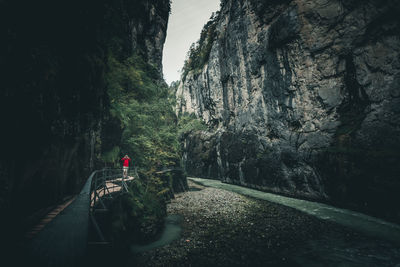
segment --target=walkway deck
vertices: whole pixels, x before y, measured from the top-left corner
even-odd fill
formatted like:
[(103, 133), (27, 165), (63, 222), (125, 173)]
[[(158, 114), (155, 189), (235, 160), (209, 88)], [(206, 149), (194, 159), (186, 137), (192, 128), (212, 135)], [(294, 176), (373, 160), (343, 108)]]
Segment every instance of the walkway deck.
[(400, 246), (400, 226), (396, 224), (387, 222), (364, 214), (349, 210), (333, 207), (325, 204), (303, 200), (286, 197), (235, 185), (223, 183), (217, 180), (187, 177), (191, 180), (202, 185), (222, 189), (263, 200), (279, 204), (293, 208), (314, 216), (321, 219), (331, 221), (371, 236), (394, 242)]
[(91, 179), (88, 180), (82, 190), (72, 203), (61, 212), (50, 222), (32, 239), (28, 245), (29, 259), (30, 266), (78, 266), (86, 252), (89, 226), (90, 190)]
[(97, 197), (91, 188), (92, 180), (94, 176), (92, 174), (85, 184), (79, 195), (78, 195), (60, 211), (49, 219), (45, 220), (46, 224), (37, 231), (27, 245), (28, 257), (21, 260), (32, 266), (81, 266), (87, 250), (89, 227), (89, 217), (91, 206), (91, 197), (97, 200), (109, 194), (115, 193), (122, 190), (121, 182), (133, 181), (135, 177), (129, 177), (123, 180), (119, 178), (104, 181), (104, 189), (97, 189)]

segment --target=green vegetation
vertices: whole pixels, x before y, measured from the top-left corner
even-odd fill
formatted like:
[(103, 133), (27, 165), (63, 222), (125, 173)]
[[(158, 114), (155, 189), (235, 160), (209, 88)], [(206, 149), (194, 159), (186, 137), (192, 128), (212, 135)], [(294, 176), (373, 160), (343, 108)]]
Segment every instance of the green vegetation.
[[(166, 84), (162, 80), (158, 72), (154, 67), (146, 63), (139, 55), (134, 55), (121, 62), (111, 55), (108, 57), (110, 69), (106, 77), (111, 108), (110, 111), (112, 120), (119, 120), (122, 136), (119, 145), (123, 154), (127, 153), (133, 157), (134, 164), (140, 166), (149, 171), (154, 171), (158, 165), (167, 166), (175, 166), (179, 161), (179, 155), (178, 151), (179, 145), (177, 135), (177, 119), (173, 110), (173, 99)], [(111, 152), (105, 152), (106, 155)]]
[(196, 73), (200, 72), (201, 70), (208, 61), (212, 46), (214, 41), (217, 34), (216, 29), (217, 22), (219, 18), (219, 13), (217, 13), (212, 15), (209, 21), (205, 24), (201, 33), (200, 38), (197, 42), (192, 44), (188, 53), (187, 59), (185, 61), (182, 71), (182, 80), (185, 80), (187, 75), (190, 71), (194, 71)]
[(161, 167), (179, 167), (181, 155), (179, 138), (187, 132), (207, 128), (194, 115), (184, 114), (178, 121), (173, 108), (176, 102), (174, 88), (168, 88), (155, 67), (145, 62), (141, 56), (135, 54), (123, 60), (118, 60), (111, 52), (108, 57), (108, 65), (109, 69), (106, 75), (106, 82), (108, 95), (110, 102), (110, 121), (117, 122), (115, 131), (121, 132), (121, 140), (114, 140), (115, 144), (107, 151), (102, 152), (103, 160), (116, 166), (120, 164), (119, 159), (124, 154), (129, 154), (133, 159), (133, 164), (140, 167), (140, 174), (141, 180), (135, 180), (130, 187), (130, 194), (123, 195), (113, 202), (111, 225), (112, 236), (117, 245), (122, 245), (128, 242), (143, 242), (156, 236), (163, 224), (163, 220), (166, 214), (166, 207), (165, 200), (169, 199), (173, 193), (172, 185), (176, 183), (173, 176), (156, 176), (156, 171)]
[(185, 114), (180, 115), (178, 125), (178, 136), (180, 137), (190, 132), (194, 131), (198, 131), (207, 130), (207, 128), (206, 124), (202, 121), (196, 118), (195, 114), (183, 113)]
[(118, 146), (114, 146), (112, 149), (107, 152), (104, 153), (101, 158), (104, 162), (108, 163), (112, 163), (115, 164), (120, 155), (120, 147)]
[(159, 166), (170, 167), (179, 165), (180, 159), (180, 146), (179, 139), (185, 133), (194, 130), (205, 130), (206, 126), (192, 114), (183, 114), (178, 120), (173, 109), (175, 105), (175, 95), (172, 88), (168, 88), (161, 78), (157, 70), (152, 66), (148, 64), (138, 55), (131, 56), (122, 62), (119, 61), (111, 54), (108, 58), (109, 64), (109, 71), (106, 78), (111, 108), (111, 120), (118, 120), (122, 133), (120, 143), (118, 143), (109, 150), (103, 153), (103, 159), (118, 166), (119, 162), (118, 154), (130, 154), (133, 158), (134, 164), (150, 172), (154, 172)]
[(155, 67), (149, 64), (138, 54), (134, 54), (122, 60), (110, 52), (107, 59), (108, 63), (108, 71), (106, 75), (106, 83), (108, 96), (110, 103), (110, 115), (109, 122), (116, 126), (112, 131), (120, 132), (118, 140), (112, 140), (113, 145), (105, 144), (112, 148), (102, 153), (103, 160), (116, 166), (120, 165), (119, 160), (123, 154), (129, 154), (133, 160), (134, 166), (140, 166), (141, 180), (135, 180), (130, 186), (130, 192), (119, 196), (112, 204), (112, 213), (110, 225), (112, 238), (117, 246), (121, 246), (130, 242), (143, 242), (155, 236), (161, 228), (166, 213), (165, 194), (170, 194), (170, 189), (154, 173), (161, 166), (171, 167), (178, 165), (180, 160), (177, 130), (177, 119), (173, 109), (173, 100), (168, 88)]
[(111, 211), (111, 235), (115, 244), (124, 247), (132, 242), (137, 243), (143, 243), (155, 237), (159, 231), (163, 223), (163, 220), (166, 214), (166, 206), (165, 199), (167, 198), (166, 193), (169, 190), (166, 190), (161, 182), (153, 177), (147, 177), (147, 184), (145, 184), (139, 180), (135, 180), (129, 185), (129, 193), (120, 195), (112, 202)]
[(102, 160), (109, 165), (116, 167), (120, 166), (120, 159), (122, 155), (127, 154), (133, 159), (133, 165), (139, 167), (140, 179), (136, 179), (130, 186), (130, 192), (122, 195), (113, 201), (111, 210), (110, 227), (111, 236), (117, 246), (123, 246), (132, 242), (144, 242), (155, 237), (162, 227), (164, 218), (166, 214), (166, 201), (172, 197), (174, 185), (184, 184), (183, 180), (171, 175), (157, 175), (156, 172), (162, 167), (171, 168), (180, 167), (181, 154), (180, 149), (180, 139), (183, 134), (194, 130), (207, 128), (193, 115), (185, 114), (178, 120), (174, 110), (176, 104), (175, 93), (178, 83), (168, 88), (156, 67), (148, 63), (143, 52), (140, 48), (134, 53), (125, 53), (120, 41), (115, 38), (109, 48), (107, 59), (107, 70), (105, 76), (105, 83), (109, 105), (109, 115), (105, 125), (107, 129), (108, 141), (103, 143)]

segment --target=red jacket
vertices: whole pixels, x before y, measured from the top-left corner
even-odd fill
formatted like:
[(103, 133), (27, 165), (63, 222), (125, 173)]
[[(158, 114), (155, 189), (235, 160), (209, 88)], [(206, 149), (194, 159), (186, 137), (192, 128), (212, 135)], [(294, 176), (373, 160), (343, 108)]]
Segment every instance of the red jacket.
[(129, 167), (129, 163), (131, 159), (129, 158), (122, 158), (121, 161), (123, 161), (123, 166), (125, 167)]

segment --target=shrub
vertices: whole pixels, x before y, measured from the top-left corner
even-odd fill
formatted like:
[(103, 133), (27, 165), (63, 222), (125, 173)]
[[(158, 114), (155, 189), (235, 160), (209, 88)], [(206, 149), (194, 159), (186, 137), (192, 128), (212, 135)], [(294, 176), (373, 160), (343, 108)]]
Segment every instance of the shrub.
[(207, 130), (207, 127), (205, 123), (201, 120), (196, 117), (194, 113), (188, 114), (189, 113), (184, 113), (179, 117), (178, 126), (178, 136), (181, 137), (184, 135), (193, 131), (198, 131)]
[(157, 177), (150, 177), (146, 179), (146, 183), (136, 179), (129, 186), (129, 193), (120, 194), (112, 203), (110, 208), (111, 216), (111, 234), (114, 244), (118, 247), (125, 247), (132, 243), (143, 243), (155, 238), (162, 228), (166, 211), (166, 204), (163, 193), (165, 188), (161, 186), (162, 182)]
[(209, 21), (205, 24), (201, 33), (200, 38), (197, 42), (192, 44), (188, 53), (187, 59), (185, 60), (183, 69), (182, 70), (182, 80), (185, 81), (187, 74), (191, 71), (200, 71), (208, 61), (212, 46), (216, 36), (216, 27), (219, 16), (219, 13), (215, 14), (213, 13)]

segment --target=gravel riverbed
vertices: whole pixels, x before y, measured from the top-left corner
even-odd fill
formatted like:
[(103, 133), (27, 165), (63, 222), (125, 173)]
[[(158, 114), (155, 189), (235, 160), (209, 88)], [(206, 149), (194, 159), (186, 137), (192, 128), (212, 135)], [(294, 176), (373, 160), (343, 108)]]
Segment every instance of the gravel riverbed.
[(268, 202), (250, 198), (224, 190), (201, 186), (189, 181), (190, 191), (178, 194), (168, 205), (168, 213), (182, 215), (182, 232), (180, 238), (165, 246), (136, 254), (134, 258), (137, 266), (319, 266), (323, 265), (334, 266), (394, 266), (400, 262), (400, 250), (395, 246), (387, 242), (366, 237), (344, 227), (312, 217), (294, 209)]

